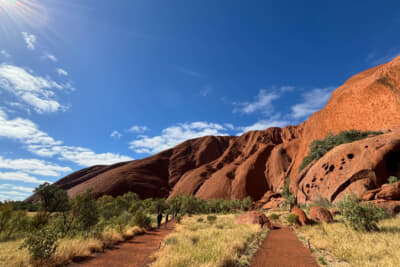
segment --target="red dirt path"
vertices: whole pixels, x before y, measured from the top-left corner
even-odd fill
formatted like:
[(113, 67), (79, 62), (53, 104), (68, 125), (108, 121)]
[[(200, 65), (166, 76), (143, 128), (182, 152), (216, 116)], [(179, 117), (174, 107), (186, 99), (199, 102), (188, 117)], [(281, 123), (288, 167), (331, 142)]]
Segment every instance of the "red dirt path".
[(113, 267), (143, 267), (148, 265), (152, 261), (150, 257), (159, 247), (161, 241), (172, 231), (175, 226), (175, 222), (169, 222), (166, 230), (162, 224), (161, 229), (148, 230), (147, 234), (136, 236), (132, 239), (121, 244), (110, 250), (107, 250), (104, 254), (99, 254), (87, 261), (78, 264), (70, 265), (74, 267), (98, 267), (102, 266)]
[(288, 228), (282, 228), (278, 229), (274, 229), (269, 232), (261, 247), (257, 252), (251, 264), (251, 267), (263, 267), (267, 266), (280, 267), (317, 267), (319, 266), (308, 249), (304, 247), (292, 229)]

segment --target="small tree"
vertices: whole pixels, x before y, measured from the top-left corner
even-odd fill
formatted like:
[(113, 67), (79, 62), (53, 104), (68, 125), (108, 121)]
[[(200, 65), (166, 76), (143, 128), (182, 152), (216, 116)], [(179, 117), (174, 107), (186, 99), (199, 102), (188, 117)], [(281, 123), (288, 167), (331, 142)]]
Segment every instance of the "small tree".
[(48, 217), (52, 213), (57, 211), (60, 212), (65, 212), (70, 208), (69, 203), (68, 196), (65, 190), (60, 189), (56, 184), (50, 184), (46, 182), (36, 188), (34, 191), (40, 198), (42, 210), (48, 212)]
[(134, 224), (142, 228), (149, 228), (151, 225), (151, 218), (146, 215), (142, 209), (139, 209), (136, 213), (133, 219)]
[(71, 215), (73, 219), (73, 223), (76, 230), (80, 231), (84, 231), (86, 234), (99, 220), (99, 214), (97, 206), (96, 201), (93, 196), (93, 191), (90, 187), (88, 190), (74, 198), (72, 202), (72, 206)]
[(281, 194), (285, 199), (285, 206), (288, 207), (291, 212), (293, 206), (294, 206), (296, 201), (295, 197), (290, 191), (290, 177), (287, 177), (285, 181), (284, 188), (283, 186)]
[(357, 198), (353, 193), (352, 195), (348, 195), (341, 201), (337, 205), (347, 224), (355, 230), (360, 231), (374, 231), (379, 230), (377, 224), (379, 220), (385, 218), (387, 215), (383, 209), (379, 207), (373, 205), (369, 203), (362, 203), (361, 199)]

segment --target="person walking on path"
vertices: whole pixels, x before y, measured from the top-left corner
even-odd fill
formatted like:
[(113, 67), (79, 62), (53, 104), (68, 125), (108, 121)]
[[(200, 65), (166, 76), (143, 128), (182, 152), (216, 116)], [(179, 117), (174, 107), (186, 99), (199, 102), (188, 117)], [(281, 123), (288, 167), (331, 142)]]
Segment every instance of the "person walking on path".
[(163, 217), (161, 213), (162, 212), (159, 212), (157, 218), (157, 228), (160, 229), (161, 225), (162, 217)]
[(168, 212), (166, 212), (165, 223), (165, 229), (167, 229), (168, 217), (169, 216)]

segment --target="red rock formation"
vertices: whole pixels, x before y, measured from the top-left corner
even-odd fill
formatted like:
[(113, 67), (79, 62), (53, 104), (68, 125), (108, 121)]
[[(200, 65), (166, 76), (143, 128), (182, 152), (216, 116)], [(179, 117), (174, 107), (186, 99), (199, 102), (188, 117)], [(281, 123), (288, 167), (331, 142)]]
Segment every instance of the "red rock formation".
[(320, 222), (330, 223), (333, 222), (333, 218), (332, 215), (328, 209), (318, 206), (314, 206), (312, 207), (311, 207), (309, 212), (310, 216), (310, 217), (313, 221)]
[(267, 227), (269, 229), (273, 229), (272, 223), (270, 221), (267, 216), (263, 213), (259, 211), (250, 211), (241, 215), (235, 219), (235, 223), (240, 224), (259, 224), (263, 227)]
[(311, 223), (311, 222), (308, 218), (304, 211), (302, 209), (295, 207), (293, 207), (291, 213), (296, 214), (298, 217), (298, 221), (301, 226), (308, 225), (312, 224)]
[[(335, 91), (327, 104), (322, 110), (315, 113), (306, 121), (299, 125), (248, 132), (238, 137), (216, 137), (210, 136), (189, 140), (175, 147), (144, 159), (107, 166), (94, 166), (74, 173), (56, 182), (73, 197), (92, 186), (97, 197), (106, 194), (115, 196), (130, 191), (138, 193), (142, 198), (174, 196), (180, 194), (192, 194), (205, 199), (219, 198), (238, 199), (250, 196), (255, 200), (261, 199), (267, 191), (280, 192), (286, 178), (290, 176), (290, 190), (296, 194), (298, 202), (311, 202), (322, 197), (334, 202), (350, 192), (362, 196), (369, 190), (377, 188), (386, 182), (389, 175), (400, 176), (400, 56), (392, 61), (360, 73), (351, 78)], [(309, 146), (312, 141), (323, 138), (328, 134), (350, 129), (365, 130), (380, 130), (393, 129), (385, 134), (334, 148), (320, 159), (309, 164), (302, 172), (298, 172), (299, 167), (309, 150)], [(272, 197), (267, 203), (258, 203), (265, 208), (281, 207), (284, 199)], [(374, 195), (365, 198), (374, 199)]]
[(378, 187), (387, 182), (388, 177), (391, 175), (399, 176), (400, 172), (400, 131), (395, 131), (361, 140), (351, 143), (341, 145), (334, 148), (313, 164), (310, 164), (310, 167), (299, 174), (296, 179), (297, 185), (297, 200), (302, 203), (311, 202), (323, 197), (332, 202), (339, 200), (347, 193), (353, 193), (360, 197), (364, 196), (369, 199), (364, 193), (370, 189)]

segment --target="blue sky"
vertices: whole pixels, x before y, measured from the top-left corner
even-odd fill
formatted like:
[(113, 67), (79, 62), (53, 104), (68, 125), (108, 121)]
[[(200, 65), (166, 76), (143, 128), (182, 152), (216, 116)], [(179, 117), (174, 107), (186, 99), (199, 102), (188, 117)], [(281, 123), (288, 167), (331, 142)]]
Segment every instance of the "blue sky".
[(388, 61), (400, 53), (400, 1), (317, 1), (222, 1), (195, 0), (191, 1), (143, 0), (110, 1), (92, 0), (0, 0), (0, 199), (23, 199), (42, 181), (53, 182), (75, 170), (96, 164), (107, 164), (145, 157), (175, 145), (187, 139), (207, 135), (238, 135), (246, 131), (300, 123), (326, 103), (332, 91), (354, 74), (378, 64)]

